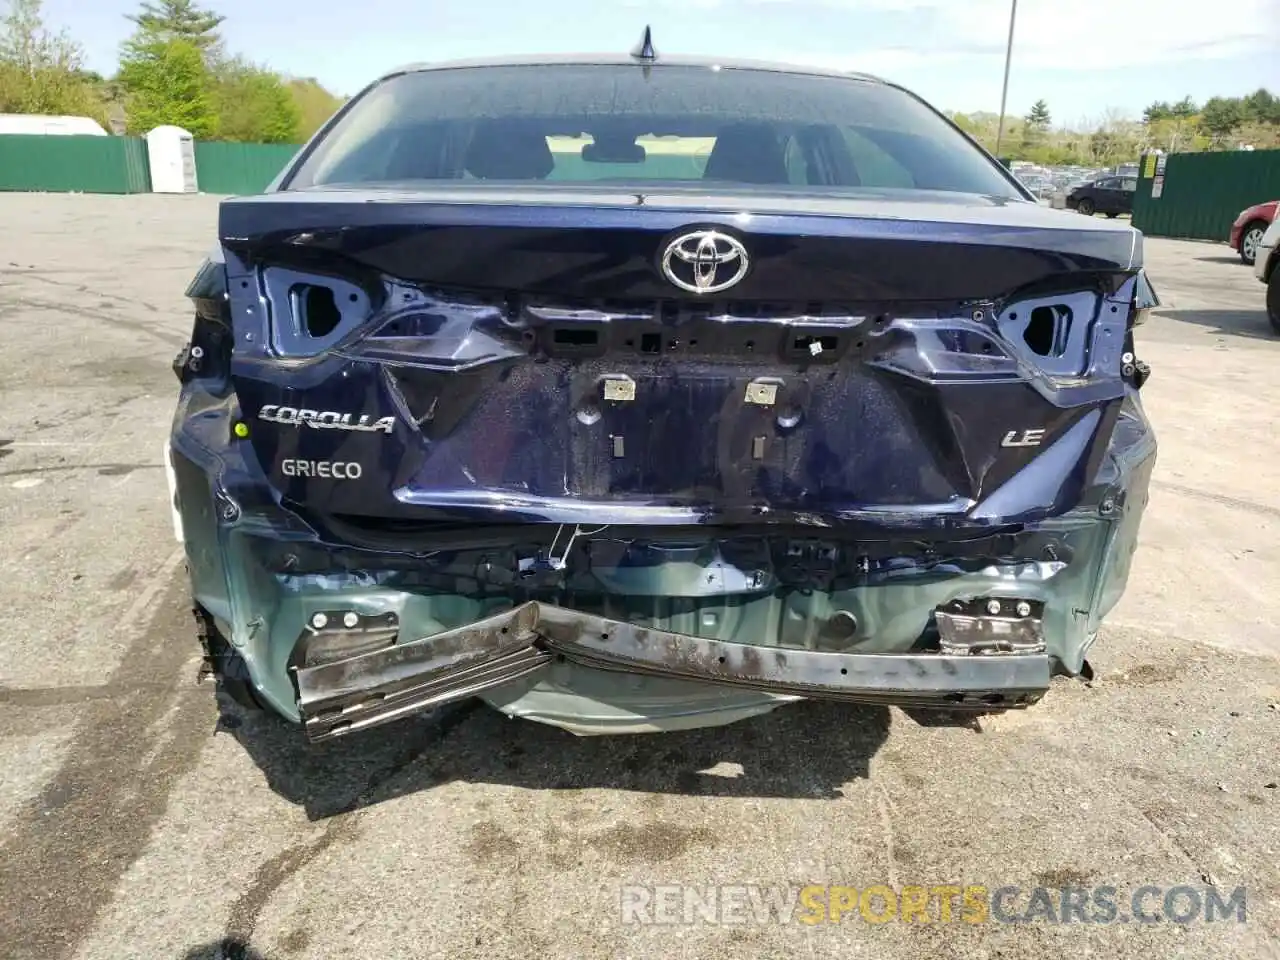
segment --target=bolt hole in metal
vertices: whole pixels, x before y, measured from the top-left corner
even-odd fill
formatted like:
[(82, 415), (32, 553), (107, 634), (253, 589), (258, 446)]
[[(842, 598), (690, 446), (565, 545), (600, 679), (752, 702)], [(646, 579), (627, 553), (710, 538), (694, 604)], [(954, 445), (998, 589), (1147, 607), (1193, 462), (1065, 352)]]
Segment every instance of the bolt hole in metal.
[(802, 412), (799, 408), (789, 407), (779, 413), (776, 420), (777, 424), (781, 429), (788, 430), (795, 428), (802, 421)]
[(823, 625), (821, 632), (825, 640), (840, 643), (851, 641), (857, 634), (859, 627), (859, 623), (856, 616), (852, 612), (845, 610), (838, 610)]

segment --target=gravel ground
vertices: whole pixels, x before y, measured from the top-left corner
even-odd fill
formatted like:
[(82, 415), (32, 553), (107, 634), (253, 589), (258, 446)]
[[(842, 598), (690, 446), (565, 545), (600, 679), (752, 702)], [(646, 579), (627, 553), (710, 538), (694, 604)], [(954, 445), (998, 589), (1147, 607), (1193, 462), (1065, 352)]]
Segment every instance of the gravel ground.
[[(189, 327), (182, 291), (214, 235), (216, 198), (0, 195), (0, 762), (0, 953), (12, 958), (673, 957), (1225, 957), (1280, 957), (1280, 547), (1279, 341), (1267, 329), (1262, 288), (1223, 245), (1148, 240), (1149, 269), (1166, 305), (1141, 332), (1139, 354), (1155, 368), (1144, 394), (1162, 446), (1130, 589), (1096, 646), (1094, 683), (1059, 681), (1037, 709), (964, 727), (922, 727), (900, 711), (805, 703), (727, 728), (668, 736), (584, 739), (481, 709), (402, 724), (308, 750), (289, 728), (222, 707), (194, 680), (197, 661), (159, 461), (176, 388), (169, 366)], [(734, 907), (745, 886), (785, 890), (803, 885), (1021, 887), (1003, 914), (1028, 912), (1032, 887), (1117, 887), (1115, 923), (865, 922), (855, 908), (838, 923), (809, 925)], [(1247, 921), (1128, 923), (1131, 893), (1145, 885), (1247, 892)], [(722, 887), (717, 924), (666, 901), (665, 886)], [(627, 915), (620, 906), (648, 895), (651, 908)]]

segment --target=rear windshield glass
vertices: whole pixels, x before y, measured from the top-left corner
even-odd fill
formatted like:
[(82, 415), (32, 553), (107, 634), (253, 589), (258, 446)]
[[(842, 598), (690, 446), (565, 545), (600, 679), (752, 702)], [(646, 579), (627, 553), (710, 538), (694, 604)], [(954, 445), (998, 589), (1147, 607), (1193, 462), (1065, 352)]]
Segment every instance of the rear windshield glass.
[(814, 192), (857, 190), (934, 190), (1022, 198), (999, 169), (964, 136), (917, 99), (893, 87), (852, 78), (813, 76), (749, 69), (666, 65), (647, 72), (637, 66), (581, 64), (471, 67), (421, 71), (395, 76), (369, 89), (304, 160), (287, 188), (429, 181), (655, 184), (747, 184)]

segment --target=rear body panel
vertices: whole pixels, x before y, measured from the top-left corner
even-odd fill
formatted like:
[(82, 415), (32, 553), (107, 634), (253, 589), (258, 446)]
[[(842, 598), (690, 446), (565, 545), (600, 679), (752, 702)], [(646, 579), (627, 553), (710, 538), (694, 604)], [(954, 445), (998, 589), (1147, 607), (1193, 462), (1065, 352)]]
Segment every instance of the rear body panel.
[[(1038, 227), (1039, 207), (1019, 205), (1028, 225), (989, 209), (990, 223), (968, 222), (970, 207), (886, 203), (890, 216), (751, 215), (749, 232), (733, 217), (702, 210), (692, 222), (741, 236), (753, 253), (749, 276), (722, 298), (684, 295), (663, 279), (653, 260), (671, 235), (691, 226), (690, 213), (667, 199), (581, 198), (596, 206), (437, 203), (357, 197), (231, 201), (222, 212), (230, 306), (240, 333), (229, 377), (252, 428), (249, 442), (283, 496), (338, 514), (552, 522), (683, 523), (798, 515), (927, 514), (961, 519), (1060, 437), (1080, 469), (1064, 471), (998, 519), (1011, 520), (1078, 498), (1085, 476), (1101, 455), (1125, 392), (1121, 380), (1090, 378), (1090, 370), (1119, 370), (1131, 293), (1134, 235), (1127, 232)], [(340, 279), (337, 297), (352, 305), (350, 329), (283, 368), (275, 357), (293, 347), (270, 318), (291, 312), (289, 290), (299, 277)], [(995, 335), (1003, 314), (1031, 313), (1040, 302), (1065, 304), (1077, 314), (1047, 364), (1062, 375), (1055, 381), (1038, 374), (1026, 345)], [(293, 461), (361, 463), (359, 479), (283, 473)], [(953, 213), (953, 222), (906, 220), (905, 213)], [(345, 430), (348, 414), (381, 429)], [(1001, 445), (1010, 430), (1038, 444)], [(577, 229), (556, 226), (572, 215)]]
[[(190, 291), (207, 322), (198, 321), (171, 442), (175, 487), (197, 603), (248, 670), (256, 697), (325, 738), (474, 693), (507, 711), (587, 733), (668, 729), (729, 721), (805, 696), (967, 706), (1026, 706), (1044, 692), (1050, 668), (1079, 672), (1102, 617), (1124, 590), (1156, 448), (1133, 381), (1131, 325), (1141, 262), (1140, 235), (1125, 227), (983, 197), (878, 197), (823, 201), (766, 193), (637, 195), (609, 189), (511, 192), (455, 190), (314, 191), (225, 202), (220, 251)], [(676, 237), (702, 229), (733, 237), (752, 258), (747, 276), (723, 294), (688, 294), (664, 279), (661, 253)], [(999, 613), (1034, 625), (1036, 643), (1003, 645), (963, 680), (947, 657), (953, 605), (995, 601)], [(600, 632), (699, 652), (682, 666), (585, 650), (577, 639)], [(782, 656), (768, 669), (725, 675), (707, 644)], [(323, 690), (326, 643), (348, 653), (355, 686)], [(815, 656), (834, 683), (797, 685), (786, 651)], [(483, 623), (524, 623), (521, 646), (488, 648)], [(321, 305), (327, 329), (308, 324)], [(819, 654), (856, 658), (842, 668)], [(333, 300), (305, 299), (319, 285)]]

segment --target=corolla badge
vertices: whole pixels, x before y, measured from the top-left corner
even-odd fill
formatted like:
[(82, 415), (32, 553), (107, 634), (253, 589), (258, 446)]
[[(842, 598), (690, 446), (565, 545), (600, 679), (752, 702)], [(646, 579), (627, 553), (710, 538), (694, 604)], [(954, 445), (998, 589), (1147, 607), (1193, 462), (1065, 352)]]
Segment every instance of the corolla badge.
[(395, 418), (390, 416), (375, 419), (366, 414), (355, 415), (348, 413), (302, 409), (271, 404), (261, 407), (258, 414), (260, 420), (297, 427), (306, 426), (313, 429), (331, 429), (348, 431), (393, 433)]
[(677, 237), (668, 244), (663, 253), (661, 263), (664, 275), (673, 285), (690, 292), (704, 294), (723, 291), (739, 283), (747, 273), (750, 265), (749, 256), (743, 244), (733, 236), (711, 229), (690, 231)]

